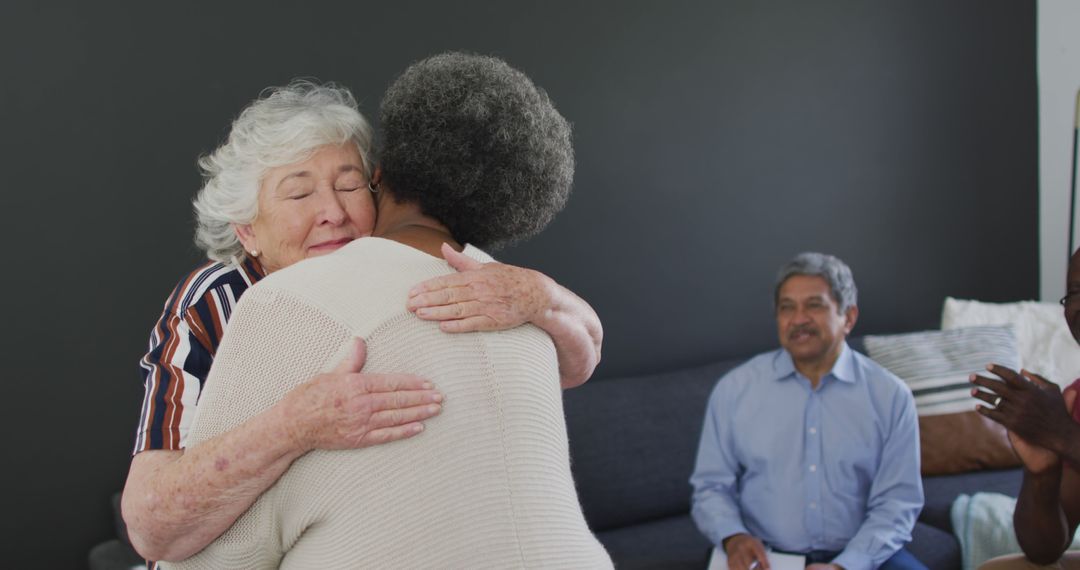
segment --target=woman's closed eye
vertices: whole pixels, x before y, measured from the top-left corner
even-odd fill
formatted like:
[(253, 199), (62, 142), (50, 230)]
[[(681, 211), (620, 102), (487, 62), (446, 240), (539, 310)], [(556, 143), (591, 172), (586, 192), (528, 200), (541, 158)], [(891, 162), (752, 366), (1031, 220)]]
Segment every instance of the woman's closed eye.
[(359, 172), (351, 170), (336, 178), (334, 185), (335, 190), (339, 192), (353, 192), (366, 187), (367, 182), (366, 178)]
[(301, 200), (309, 196), (315, 192), (315, 186), (309, 181), (298, 177), (288, 180), (278, 190), (278, 195), (285, 200)]

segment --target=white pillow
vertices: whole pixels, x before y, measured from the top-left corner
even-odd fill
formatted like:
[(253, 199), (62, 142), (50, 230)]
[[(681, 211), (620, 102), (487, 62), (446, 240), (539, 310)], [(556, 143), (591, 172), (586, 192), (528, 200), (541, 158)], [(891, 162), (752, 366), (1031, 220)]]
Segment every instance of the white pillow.
[(1067, 386), (1080, 376), (1080, 346), (1072, 336), (1064, 319), (1062, 307), (1058, 304), (1029, 301), (1009, 303), (987, 303), (971, 300), (963, 300), (947, 297), (944, 304), (941, 326), (942, 330), (979, 326), (1011, 324), (1016, 337), (1023, 367), (1039, 374), (1063, 387)]
[(974, 570), (987, 561), (998, 556), (1022, 552), (1015, 537), (1013, 526), (1013, 516), (1016, 499), (1002, 494), (979, 492), (972, 495), (960, 494), (954, 501), (950, 509), (950, 517), (955, 534), (961, 547), (962, 570)]
[[(1021, 549), (1015, 537), (1013, 521), (1016, 499), (999, 493), (976, 492), (972, 495), (960, 494), (954, 501), (950, 509), (950, 517), (956, 537), (961, 546), (962, 570), (974, 570), (990, 559), (1007, 554), (1022, 554)], [(1074, 551), (1080, 547), (1080, 536), (1074, 536), (1068, 551)], [(1045, 568), (1054, 568), (1054, 564)]]

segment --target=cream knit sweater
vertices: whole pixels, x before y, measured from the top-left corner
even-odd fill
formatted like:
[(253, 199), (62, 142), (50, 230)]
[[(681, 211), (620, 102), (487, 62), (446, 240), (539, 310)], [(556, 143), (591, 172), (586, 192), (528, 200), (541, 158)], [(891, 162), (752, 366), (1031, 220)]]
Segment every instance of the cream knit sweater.
[[(445, 261), (393, 241), (365, 237), (331, 255), (312, 259), (272, 274), (246, 292), (230, 322), (199, 403), (188, 441), (194, 446), (236, 426), (280, 400), (291, 389), (316, 374), (333, 368), (343, 357), (353, 336), (365, 338), (369, 352), (365, 372), (408, 372), (431, 379), (446, 396), (443, 414), (426, 422), (427, 430), (408, 440), (352, 451), (314, 451), (302, 457), (227, 531), (203, 551), (182, 563), (164, 565), (174, 568), (610, 568), (610, 558), (586, 526), (571, 476), (556, 357), (551, 339), (531, 325), (497, 333), (443, 334), (435, 323), (421, 321), (404, 309), (408, 290), (416, 283), (451, 271)], [(465, 252), (483, 262), (491, 258), (471, 246)]]

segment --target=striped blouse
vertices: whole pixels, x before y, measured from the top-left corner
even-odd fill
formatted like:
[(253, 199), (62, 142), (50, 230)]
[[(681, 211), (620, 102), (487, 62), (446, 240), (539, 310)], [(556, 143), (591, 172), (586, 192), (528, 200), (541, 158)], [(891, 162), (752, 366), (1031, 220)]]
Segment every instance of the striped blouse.
[(265, 276), (265, 271), (257, 261), (246, 257), (240, 265), (211, 262), (198, 268), (180, 281), (167, 300), (162, 315), (151, 332), (148, 353), (139, 361), (145, 392), (133, 453), (149, 450), (179, 450), (185, 448), (187, 433), (204, 380), (207, 376), (226, 324), (238, 299), (252, 285)]

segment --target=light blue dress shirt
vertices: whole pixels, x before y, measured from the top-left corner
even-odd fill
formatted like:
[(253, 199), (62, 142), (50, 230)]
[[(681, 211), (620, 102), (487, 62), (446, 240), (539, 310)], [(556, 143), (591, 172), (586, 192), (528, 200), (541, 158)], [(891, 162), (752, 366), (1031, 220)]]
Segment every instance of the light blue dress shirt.
[(695, 470), (690, 480), (694, 489), (692, 515), (699, 529), (716, 545), (735, 533), (749, 533), (775, 549), (794, 552), (817, 550), (843, 551), (833, 562), (849, 570), (878, 568), (907, 542), (923, 503), (917, 419), (911, 391), (897, 378), (865, 356), (850, 349), (845, 343), (836, 364), (813, 391), (809, 379), (798, 373), (788, 352), (782, 349), (759, 355), (722, 377), (709, 399)]

